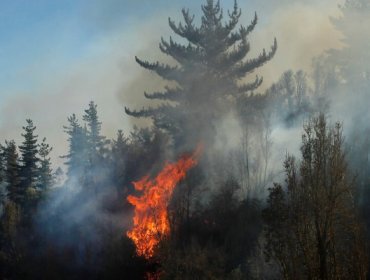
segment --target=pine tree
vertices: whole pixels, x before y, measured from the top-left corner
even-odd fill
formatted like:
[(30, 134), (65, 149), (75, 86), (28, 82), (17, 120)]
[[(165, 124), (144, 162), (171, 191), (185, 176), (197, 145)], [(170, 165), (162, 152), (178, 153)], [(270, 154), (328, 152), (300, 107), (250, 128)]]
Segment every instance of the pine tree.
[(128, 139), (124, 136), (124, 134), (122, 130), (118, 130), (116, 140), (113, 141), (113, 149), (112, 147), (113, 152), (117, 153), (118, 154), (122, 154), (127, 148), (128, 142), (127, 144)]
[(38, 136), (34, 134), (36, 128), (31, 119), (26, 119), (27, 125), (22, 129), (26, 132), (22, 136), (24, 137), (24, 141), (22, 143), (19, 147), (21, 154), (21, 161), (20, 159), (21, 165), (20, 171), (21, 179), (21, 185), (25, 192), (29, 188), (34, 188), (36, 185), (38, 174), (38, 167), (37, 165), (39, 160), (38, 157), (38, 151), (37, 138)]
[(4, 148), (0, 143), (0, 185), (4, 180), (5, 162), (4, 163), (5, 159)]
[(128, 140), (124, 135), (122, 130), (118, 130), (116, 140), (113, 140), (112, 151), (111, 150), (112, 156), (112, 169), (114, 181), (116, 185), (118, 194), (122, 194), (122, 188), (123, 188), (125, 184), (126, 166), (126, 162), (128, 154)]
[(237, 28), (241, 12), (236, 1), (227, 21), (223, 20), (223, 12), (219, 3), (212, 0), (207, 0), (206, 4), (201, 6), (203, 14), (200, 27), (195, 26), (193, 17), (188, 10), (183, 9), (182, 13), (185, 24), (177, 24), (169, 18), (169, 25), (173, 32), (187, 41), (187, 46), (176, 42), (171, 37), (168, 42), (162, 38), (159, 48), (165, 54), (170, 56), (177, 62), (176, 66), (165, 65), (158, 62), (152, 63), (136, 58), (137, 63), (144, 68), (154, 72), (164, 79), (176, 83), (177, 87), (166, 87), (165, 92), (144, 93), (146, 98), (153, 100), (168, 101), (156, 108), (151, 107), (137, 111), (125, 108), (126, 113), (135, 117), (150, 117), (156, 126), (170, 132), (177, 142), (188, 142), (181, 138), (189, 136), (189, 133), (206, 135), (201, 131), (212, 129), (212, 121), (230, 107), (223, 105), (224, 102), (235, 103), (238, 98), (258, 88), (263, 80), (257, 76), (253, 83), (241, 83), (248, 75), (271, 59), (275, 54), (277, 47), (276, 39), (269, 52), (263, 51), (257, 58), (246, 59), (251, 48), (247, 37), (254, 29), (257, 23), (257, 14), (248, 27), (241, 26)]
[(73, 115), (67, 118), (69, 125), (63, 127), (65, 132), (68, 134), (69, 149), (68, 154), (61, 157), (67, 159), (66, 165), (68, 166), (67, 174), (69, 179), (75, 176), (80, 180), (83, 174), (83, 172), (87, 164), (87, 158), (86, 154), (87, 144), (86, 133), (79, 123), (77, 118), (75, 114), (71, 114)]
[(101, 135), (101, 123), (99, 120), (97, 110), (97, 106), (92, 100), (88, 105), (89, 107), (85, 111), (83, 118), (87, 125), (87, 137), (89, 149), (90, 156), (90, 160), (96, 162), (101, 154), (104, 152), (104, 147), (106, 143), (105, 137)]
[(7, 190), (9, 199), (16, 203), (20, 203), (24, 197), (24, 193), (19, 185), (20, 179), (19, 173), (20, 169), (18, 159), (17, 147), (14, 141), (5, 141), (5, 147), (3, 147), (4, 159), (4, 179), (7, 184)]
[(84, 184), (88, 189), (93, 190), (97, 193), (99, 186), (99, 184), (107, 174), (106, 163), (106, 145), (108, 142), (105, 137), (101, 135), (101, 123), (99, 120), (97, 110), (97, 105), (92, 101), (91, 101), (88, 108), (83, 116), (83, 120), (85, 121), (87, 126), (85, 127), (87, 143), (87, 158), (88, 162), (84, 172), (86, 180)]
[(39, 170), (38, 181), (40, 189), (45, 190), (50, 187), (53, 183), (53, 177), (51, 164), (51, 160), (49, 156), (50, 152), (52, 151), (52, 147), (48, 146), (50, 145), (46, 143), (46, 138), (43, 138), (42, 142), (39, 147), (40, 165)]
[(3, 183), (5, 179), (5, 159), (4, 148), (0, 143), (0, 206), (3, 206), (5, 202), (6, 198), (6, 189)]

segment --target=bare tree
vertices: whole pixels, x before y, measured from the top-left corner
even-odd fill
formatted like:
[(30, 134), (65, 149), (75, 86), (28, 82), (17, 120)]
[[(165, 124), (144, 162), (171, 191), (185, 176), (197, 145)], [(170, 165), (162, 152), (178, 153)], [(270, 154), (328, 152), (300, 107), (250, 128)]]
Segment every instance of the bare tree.
[(235, 154), (236, 169), (238, 173), (237, 177), (244, 195), (246, 197), (254, 197), (262, 195), (266, 191), (266, 187), (269, 182), (271, 177), (269, 165), (269, 161), (271, 157), (271, 149), (272, 145), (270, 116), (267, 110), (261, 109), (253, 109), (254, 119), (250, 119), (241, 125), (242, 128), (240, 140), (240, 145)]
[(367, 256), (363, 237), (362, 226), (356, 214), (356, 209), (354, 203), (354, 183), (347, 170), (347, 164), (343, 148), (342, 126), (338, 123), (333, 127), (328, 128), (325, 116), (321, 115), (305, 125), (301, 148), (302, 160), (299, 166), (293, 157), (288, 156), (285, 162), (286, 180), (286, 187), (276, 184), (270, 191), (267, 207), (264, 214), (267, 222), (266, 235), (266, 256), (279, 264), (283, 279), (366, 279), (367, 271)]

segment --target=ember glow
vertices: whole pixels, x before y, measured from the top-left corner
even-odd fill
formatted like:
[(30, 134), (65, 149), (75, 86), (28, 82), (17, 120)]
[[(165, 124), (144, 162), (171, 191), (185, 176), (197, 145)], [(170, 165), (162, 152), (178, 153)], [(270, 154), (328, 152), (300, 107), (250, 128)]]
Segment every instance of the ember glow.
[(135, 196), (129, 195), (127, 199), (135, 208), (135, 214), (133, 220), (133, 228), (127, 232), (127, 236), (135, 243), (137, 254), (148, 259), (153, 256), (155, 248), (163, 237), (168, 235), (170, 231), (170, 227), (168, 218), (167, 207), (172, 195), (174, 189), (180, 180), (184, 179), (188, 170), (197, 164), (198, 158), (201, 149), (199, 146), (192, 155), (184, 155), (176, 163), (167, 163), (161, 172), (157, 175), (155, 179), (150, 179), (148, 175), (136, 182), (133, 182), (135, 189), (142, 192), (141, 196)]

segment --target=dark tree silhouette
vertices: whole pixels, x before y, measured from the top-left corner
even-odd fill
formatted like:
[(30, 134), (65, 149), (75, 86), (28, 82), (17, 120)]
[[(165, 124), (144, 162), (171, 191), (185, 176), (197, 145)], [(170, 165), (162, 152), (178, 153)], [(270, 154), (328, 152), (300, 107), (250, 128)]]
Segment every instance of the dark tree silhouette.
[(24, 141), (22, 143), (19, 148), (21, 155), (20, 164), (21, 162), (20, 169), (20, 183), (24, 196), (28, 191), (32, 191), (36, 187), (38, 176), (38, 164), (39, 160), (38, 155), (37, 135), (33, 134), (36, 128), (31, 119), (26, 119), (27, 125), (22, 129), (26, 132), (22, 136), (24, 137)]
[(70, 179), (75, 174), (79, 174), (79, 175), (83, 174), (83, 169), (86, 164), (86, 150), (87, 144), (86, 135), (86, 131), (81, 127), (75, 114), (72, 114), (72, 116), (68, 117), (68, 121), (69, 125), (63, 127), (65, 132), (68, 134), (69, 149), (68, 154), (61, 157), (67, 159), (66, 164), (68, 167), (67, 174)]
[(97, 109), (97, 105), (92, 101), (88, 104), (88, 109), (85, 110), (85, 114), (83, 115), (83, 119), (87, 125), (87, 139), (89, 158), (92, 162), (96, 162), (99, 158), (99, 154), (103, 152), (105, 144), (106, 144), (105, 137), (101, 135), (101, 123), (99, 120)]
[(5, 141), (4, 154), (4, 179), (7, 184), (8, 195), (9, 199), (15, 202), (20, 202), (23, 194), (19, 185), (20, 180), (19, 175), (19, 165), (18, 158), (17, 147), (14, 141)]
[(39, 170), (38, 180), (39, 186), (42, 190), (44, 190), (48, 188), (52, 185), (54, 180), (52, 172), (51, 161), (50, 157), (49, 156), (52, 149), (49, 144), (46, 143), (46, 138), (44, 138), (39, 146), (40, 165)]

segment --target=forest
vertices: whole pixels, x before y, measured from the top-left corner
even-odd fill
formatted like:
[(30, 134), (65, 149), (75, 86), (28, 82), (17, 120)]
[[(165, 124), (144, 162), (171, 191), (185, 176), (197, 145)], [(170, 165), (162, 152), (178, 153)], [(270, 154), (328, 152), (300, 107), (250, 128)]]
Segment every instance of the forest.
[[(38, 124), (27, 118), (19, 131), (22, 142), (1, 138), (0, 151), (0, 279), (180, 279), (369, 279), (370, 203), (370, 75), (369, 36), (370, 0), (346, 0), (339, 7), (342, 16), (329, 19), (342, 37), (344, 48), (327, 50), (314, 58), (310, 69), (288, 69), (274, 82), (264, 80), (258, 70), (280, 55), (279, 37), (270, 36), (270, 44), (255, 54), (253, 33), (258, 32), (259, 14), (241, 9), (237, 0), (231, 7), (223, 7), (222, 1), (204, 0), (199, 5), (199, 19), (187, 7), (181, 10), (181, 20), (165, 19), (173, 36), (158, 38), (160, 52), (169, 60), (147, 58), (141, 53), (134, 57), (138, 67), (162, 79), (166, 84), (162, 91), (149, 88), (143, 93), (147, 103), (137, 106), (122, 106), (122, 115), (129, 119), (145, 121), (128, 131), (118, 130), (113, 140), (103, 134), (99, 103), (87, 100), (85, 109), (65, 117), (65, 124), (60, 129), (68, 139), (68, 153), (57, 156), (64, 161), (63, 166), (54, 166), (51, 156), (55, 145), (38, 132)], [(241, 20), (242, 12), (251, 18), (248, 23)]]

